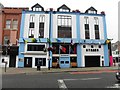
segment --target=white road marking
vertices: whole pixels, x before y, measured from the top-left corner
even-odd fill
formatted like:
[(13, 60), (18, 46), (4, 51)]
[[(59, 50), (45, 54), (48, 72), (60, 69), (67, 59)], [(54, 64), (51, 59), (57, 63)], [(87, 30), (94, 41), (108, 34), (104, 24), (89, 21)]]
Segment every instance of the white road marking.
[(63, 90), (68, 90), (66, 85), (65, 84), (63, 80), (58, 80), (58, 84), (60, 89)]
[(80, 79), (62, 79), (67, 81), (76, 80), (91, 80), (102, 79), (100, 78), (84, 78)]
[(82, 79), (80, 80), (93, 80), (102, 79), (100, 78), (84, 78)]
[(113, 86), (109, 86), (106, 88), (120, 88), (120, 84), (115, 84)]

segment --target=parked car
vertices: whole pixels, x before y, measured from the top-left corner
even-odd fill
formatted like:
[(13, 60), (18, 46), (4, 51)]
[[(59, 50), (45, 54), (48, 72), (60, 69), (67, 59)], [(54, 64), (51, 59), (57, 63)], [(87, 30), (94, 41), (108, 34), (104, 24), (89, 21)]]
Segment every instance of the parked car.
[(118, 71), (116, 73), (116, 79), (120, 81), (120, 61), (118, 64)]

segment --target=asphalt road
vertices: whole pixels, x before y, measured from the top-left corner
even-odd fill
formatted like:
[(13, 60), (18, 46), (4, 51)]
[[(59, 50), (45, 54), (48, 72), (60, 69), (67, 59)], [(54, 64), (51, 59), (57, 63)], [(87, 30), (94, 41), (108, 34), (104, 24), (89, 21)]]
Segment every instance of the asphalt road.
[(89, 74), (85, 73), (82, 74), (78, 73), (74, 73), (64, 72), (62, 73), (51, 73), (35, 74), (20, 74), (14, 75), (16, 74), (12, 75), (3, 75), (2, 78), (2, 88), (58, 88), (62, 89), (79, 88), (120, 88), (120, 82), (117, 81), (115, 77), (115, 72), (103, 73), (87, 73)]

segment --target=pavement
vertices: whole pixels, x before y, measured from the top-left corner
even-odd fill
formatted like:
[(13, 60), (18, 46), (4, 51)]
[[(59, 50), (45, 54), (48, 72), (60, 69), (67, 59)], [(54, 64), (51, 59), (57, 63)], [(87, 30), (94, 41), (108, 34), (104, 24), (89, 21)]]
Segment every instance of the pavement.
[(6, 72), (5, 73), (5, 68), (1, 68), (0, 70), (0, 74), (4, 75), (8, 74), (6, 75), (11, 74), (32, 74), (47, 73), (54, 73), (69, 72), (88, 72), (103, 71), (117, 71), (118, 69), (118, 67), (116, 66), (112, 66), (114, 67), (91, 67), (77, 68), (50, 68), (50, 70), (47, 69), (49, 68), (41, 68), (41, 70), (39, 71), (35, 68), (6, 68)]

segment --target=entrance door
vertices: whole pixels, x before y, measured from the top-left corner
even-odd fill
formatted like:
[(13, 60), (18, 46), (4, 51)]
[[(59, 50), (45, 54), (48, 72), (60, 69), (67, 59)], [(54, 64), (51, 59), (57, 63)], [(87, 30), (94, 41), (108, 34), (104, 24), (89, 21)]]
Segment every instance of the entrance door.
[(85, 67), (100, 67), (100, 56), (85, 56)]
[(25, 57), (24, 60), (24, 67), (32, 67), (32, 57)]
[(10, 58), (9, 67), (15, 67), (16, 65), (16, 55), (10, 55)]
[(69, 57), (60, 57), (60, 63), (59, 61), (60, 65), (60, 68), (69, 68), (70, 66), (70, 61)]

